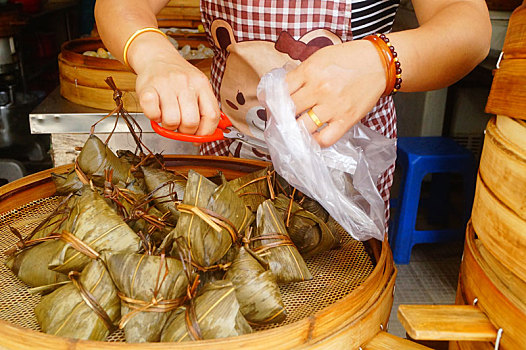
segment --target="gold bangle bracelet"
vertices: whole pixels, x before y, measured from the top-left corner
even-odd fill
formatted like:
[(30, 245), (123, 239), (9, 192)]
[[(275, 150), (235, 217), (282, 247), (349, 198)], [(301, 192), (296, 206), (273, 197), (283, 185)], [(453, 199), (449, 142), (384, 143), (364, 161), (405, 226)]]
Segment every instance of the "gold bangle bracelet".
[(128, 50), (132, 42), (140, 35), (146, 32), (156, 32), (162, 35), (167, 38), (167, 35), (159, 29), (154, 27), (148, 27), (137, 30), (133, 33), (128, 39), (125, 44), (123, 52), (123, 56), (124, 64), (132, 70), (134, 69), (130, 66), (127, 58)]

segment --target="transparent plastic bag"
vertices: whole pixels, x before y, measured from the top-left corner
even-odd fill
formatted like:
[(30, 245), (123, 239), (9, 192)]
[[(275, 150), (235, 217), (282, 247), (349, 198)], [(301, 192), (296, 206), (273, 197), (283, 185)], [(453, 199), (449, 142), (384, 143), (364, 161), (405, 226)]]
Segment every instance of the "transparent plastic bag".
[(295, 120), (295, 107), (289, 95), (285, 80), (286, 69), (280, 68), (272, 71), (263, 76), (258, 86), (257, 95), (260, 102), (265, 108), (269, 117), (264, 134), (275, 170), (293, 186), (308, 196), (318, 201), (355, 239), (362, 240), (373, 238), (384, 240), (385, 224), (384, 202), (376, 186), (379, 177), (396, 159), (395, 140), (387, 138), (359, 123), (354, 126), (333, 146), (326, 148), (321, 148), (302, 123)]

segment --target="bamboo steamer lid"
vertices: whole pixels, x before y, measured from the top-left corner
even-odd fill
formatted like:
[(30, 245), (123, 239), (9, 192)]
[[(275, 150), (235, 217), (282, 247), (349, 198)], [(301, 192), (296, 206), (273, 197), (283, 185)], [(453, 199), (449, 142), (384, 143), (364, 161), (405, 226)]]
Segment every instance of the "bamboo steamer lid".
[(503, 115), (515, 118), (526, 119), (526, 0), (512, 13), (509, 21), (508, 28), (502, 52), (503, 56), (500, 64), (500, 68), (496, 70), (486, 108), (487, 113)]
[(492, 193), (479, 174), (475, 194), (472, 212), (472, 220), (473, 226), (481, 241), (489, 252), (494, 256), (508, 269), (524, 281), (526, 281), (526, 221), (519, 216)]
[[(481, 156), (479, 170), (480, 177), (488, 188), (495, 196), (499, 200), (522, 219), (526, 221), (526, 147), (522, 148), (510, 141), (500, 130), (497, 125), (495, 118), (492, 118), (487, 125), (483, 149)], [(511, 129), (508, 134), (516, 137), (510, 132), (520, 128), (520, 124), (507, 117), (499, 117), (506, 130)], [(516, 142), (526, 143), (526, 134), (525, 138)], [(509, 125), (517, 124), (519, 128), (513, 128)], [(526, 127), (522, 132), (526, 133)]]

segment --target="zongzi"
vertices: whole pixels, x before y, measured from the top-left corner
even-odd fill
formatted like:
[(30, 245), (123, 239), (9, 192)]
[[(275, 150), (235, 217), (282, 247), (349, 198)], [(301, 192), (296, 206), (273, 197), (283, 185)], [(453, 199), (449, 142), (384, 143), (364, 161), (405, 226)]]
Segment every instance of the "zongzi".
[(217, 186), (207, 179), (192, 170), (189, 174), (183, 204), (178, 207), (182, 214), (173, 233), (175, 237), (183, 237), (192, 251), (193, 261), (198, 265), (204, 267), (212, 265), (225, 255), (233, 243), (239, 239), (239, 233), (252, 223), (254, 219), (252, 212), (247, 208), (239, 197), (233, 192), (228, 184)]
[(254, 237), (250, 238), (252, 242), (252, 247), (254, 251), (263, 255), (277, 279), (278, 283), (298, 282), (313, 279), (302, 257), (294, 245), (289, 236), (282, 220), (270, 199), (260, 205), (257, 211), (257, 228)]
[(187, 182), (186, 178), (181, 175), (177, 175), (171, 172), (153, 167), (149, 166), (144, 166), (140, 168), (144, 174), (147, 190), (152, 197), (156, 207), (163, 213), (169, 211), (172, 215), (173, 219), (172, 222), (174, 223), (178, 220), (180, 213), (176, 208), (177, 202), (182, 200), (184, 195), (185, 189)]
[(120, 326), (124, 328), (126, 342), (148, 342), (159, 341), (162, 328), (172, 311), (183, 304), (188, 282), (182, 263), (174, 258), (147, 255), (105, 252), (102, 257), (106, 262), (111, 275), (120, 292), (122, 321)]
[(73, 283), (63, 286), (43, 297), (35, 309), (37, 319), (43, 331), (49, 334), (79, 339), (104, 340), (110, 332), (115, 329), (114, 324), (120, 316), (120, 303), (115, 286), (103, 263), (97, 259), (88, 264), (79, 276), (79, 272), (71, 272), (70, 277)]
[(116, 183), (121, 182), (125, 184), (129, 183), (131, 173), (130, 172), (131, 164), (118, 158), (111, 150), (108, 145), (104, 143), (95, 135), (90, 135), (83, 147), (77, 158), (78, 165), (82, 171), (92, 178), (94, 182), (100, 186), (104, 185), (105, 175), (105, 170), (113, 169), (113, 178)]
[(48, 264), (61, 247), (53, 241), (45, 241), (17, 252), (13, 255), (8, 257), (5, 263), (13, 272), (18, 278), (31, 287), (36, 287), (53, 284), (68, 280), (67, 275), (54, 271), (48, 269)]
[[(82, 195), (77, 201), (75, 208), (79, 213), (72, 229), (72, 234), (80, 244), (87, 246), (88, 249), (99, 253), (103, 250), (134, 252), (138, 251), (140, 247), (140, 239), (137, 235), (109, 205), (105, 201), (98, 193), (87, 188), (85, 188)], [(62, 247), (52, 261), (49, 266), (53, 270), (66, 273), (72, 270), (81, 271), (90, 260), (88, 256), (73, 248), (74, 244), (62, 240), (54, 242)], [(67, 237), (63, 232), (63, 237)]]
[(251, 333), (252, 329), (243, 316), (240, 311), (236, 296), (235, 289), (231, 282), (223, 280), (209, 283), (201, 290), (201, 294), (194, 299), (193, 306), (188, 305), (174, 312), (172, 316), (163, 329), (161, 337), (161, 342), (178, 342), (205, 339), (211, 339), (228, 337)]
[(278, 323), (283, 321), (286, 317), (286, 311), (284, 306), (276, 279), (272, 272), (264, 267), (257, 258), (247, 251), (245, 247), (241, 247), (237, 256), (228, 270), (225, 275), (225, 279), (229, 280), (235, 285), (237, 299), (239, 303), (241, 312), (250, 323), (257, 324)]
[(271, 192), (273, 195), (272, 181), (271, 183), (273, 170), (271, 165), (263, 169), (232, 180), (229, 183), (233, 191), (244, 201), (245, 205), (255, 212), (260, 204), (264, 201), (271, 198)]
[(339, 237), (335, 235), (323, 219), (308, 211), (302, 207), (295, 201), (288, 198), (281, 193), (273, 202), (277, 210), (285, 223), (289, 235), (293, 242), (304, 258), (308, 258), (320, 253), (331, 249), (339, 245)]

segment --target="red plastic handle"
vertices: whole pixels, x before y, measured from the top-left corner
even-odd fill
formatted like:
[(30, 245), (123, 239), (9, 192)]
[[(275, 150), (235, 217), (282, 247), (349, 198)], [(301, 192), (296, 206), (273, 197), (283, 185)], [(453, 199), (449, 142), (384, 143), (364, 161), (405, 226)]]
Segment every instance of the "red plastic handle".
[(232, 126), (232, 124), (227, 116), (220, 110), (220, 120), (216, 129), (213, 134), (207, 135), (197, 135), (181, 133), (176, 131), (169, 130), (162, 127), (157, 123), (153, 121), (150, 121), (153, 130), (158, 134), (164, 137), (176, 140), (187, 142), (198, 142), (198, 143), (215, 141), (224, 139), (224, 135), (223, 133), (228, 127)]

